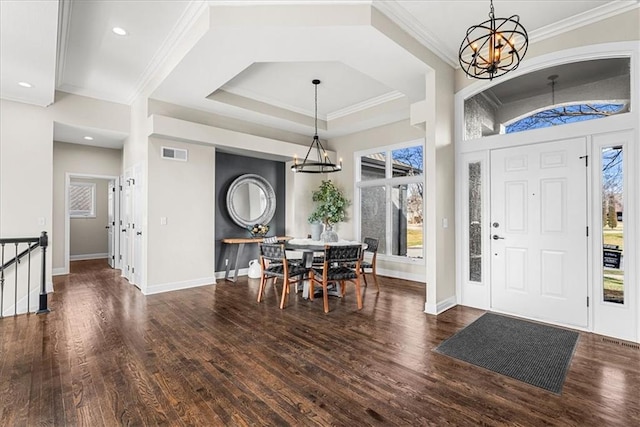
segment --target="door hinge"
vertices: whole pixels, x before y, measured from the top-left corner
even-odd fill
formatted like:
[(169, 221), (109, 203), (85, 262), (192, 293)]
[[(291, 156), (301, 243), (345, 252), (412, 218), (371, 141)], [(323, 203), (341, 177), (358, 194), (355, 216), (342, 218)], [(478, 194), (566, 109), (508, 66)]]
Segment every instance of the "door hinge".
[(119, 186), (120, 191), (124, 190), (123, 189), (122, 185), (119, 185)]
[(586, 235), (588, 238), (589, 234), (589, 228), (587, 225), (586, 230)]
[(587, 295), (587, 307), (589, 307), (589, 298)]
[(132, 269), (132, 273), (135, 273), (135, 267), (132, 267), (131, 271)]
[(115, 255), (114, 257), (112, 254), (111, 259), (115, 261)]
[(115, 192), (116, 188), (114, 187), (113, 186), (112, 191)]
[(588, 158), (589, 156), (587, 155), (582, 156), (578, 157), (581, 159), (585, 159), (585, 167), (588, 167)]
[(120, 262), (122, 260), (122, 256), (120, 253), (119, 258)]

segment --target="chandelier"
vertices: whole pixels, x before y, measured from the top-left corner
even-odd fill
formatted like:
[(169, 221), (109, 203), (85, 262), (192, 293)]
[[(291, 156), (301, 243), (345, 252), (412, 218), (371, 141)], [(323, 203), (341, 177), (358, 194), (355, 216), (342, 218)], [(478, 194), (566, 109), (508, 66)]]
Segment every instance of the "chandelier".
[(524, 56), (528, 46), (528, 36), (524, 27), (520, 24), (518, 15), (513, 15), (508, 18), (495, 18), (494, 13), (493, 1), (491, 0), (489, 19), (468, 29), (459, 49), (459, 62), (463, 70), (469, 77), (478, 79), (491, 80), (517, 68)]
[[(325, 173), (336, 172), (342, 170), (342, 160), (339, 165), (332, 163), (326, 151), (320, 142), (318, 135), (317, 100), (317, 89), (321, 81), (315, 78), (312, 82), (315, 88), (315, 133), (312, 142), (302, 163), (298, 163), (297, 156), (294, 156), (294, 163), (291, 167), (293, 172), (308, 173)], [(309, 156), (312, 151), (315, 153), (315, 158), (318, 160), (314, 161), (313, 159), (309, 160)]]

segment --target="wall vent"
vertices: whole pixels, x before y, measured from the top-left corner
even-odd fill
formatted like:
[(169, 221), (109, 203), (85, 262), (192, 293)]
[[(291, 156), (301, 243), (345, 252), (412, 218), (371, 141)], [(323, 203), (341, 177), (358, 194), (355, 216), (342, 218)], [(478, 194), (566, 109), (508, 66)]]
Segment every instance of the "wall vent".
[(640, 350), (640, 345), (638, 345), (634, 343), (626, 342), (613, 339), (606, 338), (602, 338), (602, 341), (605, 342), (620, 345), (626, 347), (632, 348), (638, 350)]
[(181, 149), (169, 147), (161, 147), (161, 157), (164, 159), (176, 160), (183, 161), (187, 161), (188, 158), (187, 153), (188, 153), (186, 149)]

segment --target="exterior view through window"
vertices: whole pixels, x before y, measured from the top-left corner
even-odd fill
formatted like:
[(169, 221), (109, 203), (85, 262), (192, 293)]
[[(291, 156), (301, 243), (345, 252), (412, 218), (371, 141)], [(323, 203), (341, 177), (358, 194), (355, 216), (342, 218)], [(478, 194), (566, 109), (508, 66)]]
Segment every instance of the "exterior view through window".
[(624, 226), (623, 173), (623, 147), (609, 147), (602, 149), (602, 226), (603, 254), (603, 300), (608, 302), (624, 304)]
[(357, 181), (360, 201), (357, 205), (360, 209), (360, 238), (373, 237), (379, 240), (378, 253), (389, 255), (412, 258), (423, 258), (423, 194), (424, 188), (423, 167), (423, 146), (422, 144), (403, 147), (395, 147), (370, 153), (355, 153), (359, 166), (359, 175)]
[(630, 112), (630, 58), (610, 58), (564, 64), (529, 73), (500, 83), (464, 101), (465, 140), (473, 140), (492, 135), (521, 132), (540, 128), (563, 125), (588, 120), (602, 119), (614, 115)]

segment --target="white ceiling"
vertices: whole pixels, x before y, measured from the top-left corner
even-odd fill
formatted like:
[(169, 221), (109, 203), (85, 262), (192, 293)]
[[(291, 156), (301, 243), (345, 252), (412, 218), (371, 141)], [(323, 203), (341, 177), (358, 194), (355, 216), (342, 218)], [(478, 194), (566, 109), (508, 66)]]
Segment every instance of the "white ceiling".
[[(323, 80), (317, 91), (321, 138), (332, 137), (406, 118), (409, 104), (424, 97), (424, 76), (427, 66), (375, 28), (352, 18), (351, 9), (371, 4), (454, 67), (460, 42), (467, 28), (488, 18), (489, 2), (484, 0), (452, 1), (418, 0), (408, 1), (214, 1), (192, 0), (156, 1), (96, 1), (62, 0), (24, 1), (0, 0), (0, 57), (0, 97), (45, 106), (51, 104), (56, 90), (127, 104), (143, 93), (159, 100), (305, 135), (313, 130), (313, 78)], [(518, 14), (529, 34), (531, 43), (638, 6), (638, 1), (562, 1), (494, 0), (497, 17)], [(55, 128), (55, 139), (82, 144), (87, 130), (59, 123)], [(125, 136), (105, 133), (104, 145), (121, 145)], [(319, 8), (311, 17), (304, 11), (327, 3), (335, 5), (328, 14)], [(128, 35), (119, 37), (110, 30), (115, 26), (126, 28)], [(29, 90), (18, 86), (20, 80), (34, 84)], [(360, 119), (362, 110), (368, 110), (367, 121)], [(94, 137), (100, 133), (100, 129), (92, 129)]]

